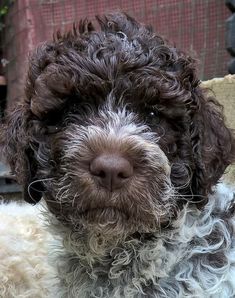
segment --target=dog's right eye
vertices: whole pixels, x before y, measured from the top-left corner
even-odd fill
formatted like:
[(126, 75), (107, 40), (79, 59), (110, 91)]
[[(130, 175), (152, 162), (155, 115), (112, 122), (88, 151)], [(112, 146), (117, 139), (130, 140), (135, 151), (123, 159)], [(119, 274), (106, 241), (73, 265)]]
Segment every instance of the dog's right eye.
[(155, 125), (159, 124), (160, 120), (159, 112), (157, 110), (153, 109), (148, 109), (146, 119), (147, 124), (151, 126), (157, 126)]

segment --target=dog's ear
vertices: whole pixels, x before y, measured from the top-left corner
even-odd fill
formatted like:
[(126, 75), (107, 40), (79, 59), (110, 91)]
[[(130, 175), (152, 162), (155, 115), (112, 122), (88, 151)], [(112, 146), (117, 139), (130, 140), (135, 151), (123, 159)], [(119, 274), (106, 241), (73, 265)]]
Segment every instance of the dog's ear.
[(9, 112), (4, 120), (4, 122), (1, 126), (0, 133), (0, 141), (2, 157), (10, 166), (11, 170), (17, 181), (17, 182), (23, 186), (23, 196), (26, 201), (34, 204), (38, 202), (41, 198), (42, 194), (42, 186), (37, 183), (37, 186), (31, 187), (36, 179), (35, 174), (36, 176), (37, 167), (33, 151), (30, 147), (30, 143), (28, 131), (28, 127), (29, 112), (24, 104), (19, 103), (14, 109)]
[(206, 90), (204, 90), (199, 86), (194, 89), (192, 94), (194, 107), (198, 111), (192, 116), (191, 129), (190, 127), (192, 147), (194, 155), (194, 159), (196, 167), (192, 178), (192, 189), (194, 194), (200, 194), (205, 196), (212, 191), (212, 186), (215, 185), (223, 174), (227, 166), (231, 164), (235, 159), (235, 140), (232, 131), (228, 129), (225, 123), (223, 113), (222, 106), (217, 102), (215, 98), (206, 96)]
[[(55, 52), (54, 43), (45, 43), (38, 47), (32, 54), (30, 58), (25, 89), (25, 97), (22, 102), (18, 102), (13, 109), (9, 109), (3, 123), (0, 127), (0, 143), (2, 156), (10, 166), (12, 173), (15, 175), (17, 182), (23, 186), (23, 194), (24, 200), (30, 203), (37, 203), (41, 198), (43, 191), (43, 184), (37, 180), (37, 174), (38, 166), (35, 157), (35, 145), (31, 129), (33, 118), (41, 117), (46, 106), (47, 102), (49, 106), (48, 109), (53, 108), (54, 102), (50, 105), (50, 101), (45, 102), (45, 98), (48, 98), (48, 92), (42, 81), (40, 77), (43, 72), (50, 64), (54, 62), (56, 53)], [(41, 89), (37, 90), (38, 84)], [(34, 95), (38, 92), (39, 96)]]

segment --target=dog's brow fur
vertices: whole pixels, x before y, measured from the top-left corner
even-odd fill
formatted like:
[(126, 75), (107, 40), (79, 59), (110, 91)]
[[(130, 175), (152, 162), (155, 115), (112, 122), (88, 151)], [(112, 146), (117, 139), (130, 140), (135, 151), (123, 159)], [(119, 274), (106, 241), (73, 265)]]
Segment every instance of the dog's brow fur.
[[(47, 206), (45, 214), (52, 232), (61, 239), (55, 262), (58, 268), (58, 291), (53, 297), (117, 297), (233, 297), (235, 293), (234, 241), (232, 237), (234, 226), (234, 206), (232, 194), (215, 187), (225, 170), (235, 157), (235, 142), (231, 131), (225, 125), (221, 107), (216, 99), (207, 96), (206, 91), (201, 89), (194, 59), (168, 43), (145, 26), (122, 12), (96, 18), (101, 30), (95, 30), (94, 26), (87, 20), (81, 22), (78, 28), (64, 35), (58, 33), (54, 40), (40, 45), (31, 56), (25, 91), (25, 98), (8, 114), (2, 127), (1, 140), (4, 155), (25, 190), (24, 199), (31, 203), (37, 203), (43, 197)], [(110, 191), (100, 184), (100, 174), (92, 175), (91, 164), (99, 156), (124, 159), (133, 171), (120, 188)]]

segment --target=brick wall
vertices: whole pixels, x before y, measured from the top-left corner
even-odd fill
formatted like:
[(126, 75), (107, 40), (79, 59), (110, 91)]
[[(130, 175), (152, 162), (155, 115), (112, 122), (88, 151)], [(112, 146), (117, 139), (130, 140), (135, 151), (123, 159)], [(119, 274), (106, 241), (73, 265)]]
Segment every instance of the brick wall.
[(227, 64), (229, 57), (225, 49), (225, 20), (229, 17), (230, 13), (222, 0), (114, 0), (110, 1), (106, 0), (15, 0), (14, 5), (11, 7), (6, 19), (6, 27), (2, 36), (3, 55), (9, 62), (4, 69), (8, 82), (8, 101), (12, 102), (23, 94), (23, 85), (28, 53), (39, 43), (47, 39), (51, 39), (53, 33), (58, 29), (66, 30), (71, 27), (73, 23), (86, 16), (94, 20), (94, 15), (99, 14), (117, 9), (121, 9), (127, 12), (141, 21), (153, 25), (154, 29), (181, 48), (189, 52), (200, 61), (199, 76), (203, 79), (207, 79), (218, 76), (224, 76), (227, 72)]

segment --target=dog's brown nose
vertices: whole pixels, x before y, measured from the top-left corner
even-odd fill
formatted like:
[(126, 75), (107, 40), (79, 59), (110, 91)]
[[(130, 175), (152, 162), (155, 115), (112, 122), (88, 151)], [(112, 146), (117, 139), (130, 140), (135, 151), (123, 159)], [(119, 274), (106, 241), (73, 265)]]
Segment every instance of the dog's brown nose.
[(109, 190), (112, 191), (122, 187), (125, 182), (133, 175), (133, 167), (129, 161), (125, 158), (115, 154), (102, 154), (95, 158), (90, 164), (90, 171), (92, 175), (97, 177), (100, 185)]

